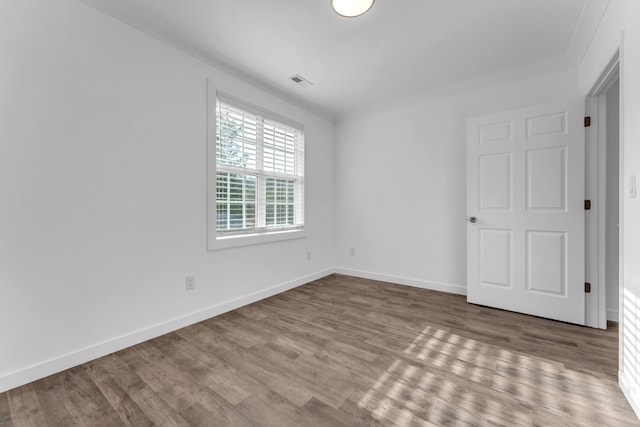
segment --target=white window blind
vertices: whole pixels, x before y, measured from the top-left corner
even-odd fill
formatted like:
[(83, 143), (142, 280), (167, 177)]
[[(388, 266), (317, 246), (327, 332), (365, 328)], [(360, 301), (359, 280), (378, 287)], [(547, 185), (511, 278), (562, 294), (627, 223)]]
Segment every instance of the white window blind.
[(304, 229), (304, 137), (302, 127), (286, 119), (218, 93), (216, 105), (215, 187), (216, 237), (226, 237)]

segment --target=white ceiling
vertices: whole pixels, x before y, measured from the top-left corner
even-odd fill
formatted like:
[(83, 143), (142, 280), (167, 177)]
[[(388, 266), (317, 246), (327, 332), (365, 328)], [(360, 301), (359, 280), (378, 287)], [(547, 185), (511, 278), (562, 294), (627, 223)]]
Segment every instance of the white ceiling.
[[(209, 61), (313, 106), (333, 116), (348, 114), (396, 99), (435, 92), (473, 81), (487, 81), (490, 76), (516, 74), (522, 75), (569, 68), (578, 65), (610, 0), (377, 0), (369, 13), (357, 18), (342, 18), (331, 10), (331, 0), (81, 0), (86, 3)], [(301, 88), (288, 79), (297, 73), (315, 84), (309, 88)]]

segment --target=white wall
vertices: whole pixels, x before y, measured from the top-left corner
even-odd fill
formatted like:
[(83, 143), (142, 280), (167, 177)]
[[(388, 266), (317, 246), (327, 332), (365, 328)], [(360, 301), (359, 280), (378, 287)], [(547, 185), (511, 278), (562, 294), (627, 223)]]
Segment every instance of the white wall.
[[(334, 129), (330, 121), (203, 63), (75, 1), (3, 0), (0, 4), (0, 344), (0, 387), (1, 391), (325, 274), (336, 263), (343, 271), (465, 293), (465, 122), (468, 117), (550, 101), (565, 95), (586, 94), (619, 46), (621, 30), (625, 30), (622, 70), (622, 138), (624, 186), (628, 186), (629, 176), (640, 171), (640, 1), (614, 0), (579, 70), (580, 87), (574, 70), (444, 99), (417, 99), (341, 121)], [(213, 252), (206, 252), (206, 77), (221, 90), (305, 124), (307, 163), (307, 239)], [(621, 367), (623, 388), (636, 409), (640, 408), (637, 341), (640, 306), (640, 202), (624, 198), (622, 230), (624, 273)], [(197, 275), (197, 290), (184, 292), (184, 275)], [(312, 261), (306, 261), (306, 250), (312, 250)]]
[[(167, 331), (324, 275), (333, 265), (333, 124), (328, 120), (241, 81), (74, 0), (2, 0), (0, 10), (0, 392), (7, 389)], [(207, 252), (206, 215), (206, 77), (210, 77), (219, 89), (304, 124), (306, 132), (307, 239)], [(184, 292), (186, 274), (196, 274), (196, 291)], [(310, 261), (305, 260), (307, 250), (313, 253)]]
[(629, 177), (640, 174), (640, 3), (636, 0), (613, 0), (610, 5), (588, 50), (580, 66), (581, 92), (586, 93), (591, 89), (609, 62), (621, 46), (620, 94), (621, 144), (620, 148), (623, 157), (622, 170), (623, 196), (621, 202), (621, 261), (622, 287), (620, 291), (620, 372), (619, 379), (622, 388), (637, 414), (640, 415), (640, 378), (638, 361), (640, 354), (637, 346), (640, 322), (640, 221), (640, 199), (629, 197)]
[[(414, 99), (404, 105), (343, 120), (336, 125), (335, 170), (336, 224), (336, 263), (342, 272), (459, 293), (466, 293), (466, 154), (466, 120), (471, 117), (537, 104), (551, 102), (563, 96), (578, 95), (577, 69), (443, 99)], [(350, 248), (355, 248), (355, 256), (350, 256)]]
[(606, 143), (606, 230), (606, 250), (605, 254), (606, 272), (606, 299), (607, 319), (617, 321), (619, 320), (618, 308), (619, 304), (619, 240), (618, 236), (619, 190), (619, 86), (618, 81), (606, 92), (606, 130), (607, 134)]

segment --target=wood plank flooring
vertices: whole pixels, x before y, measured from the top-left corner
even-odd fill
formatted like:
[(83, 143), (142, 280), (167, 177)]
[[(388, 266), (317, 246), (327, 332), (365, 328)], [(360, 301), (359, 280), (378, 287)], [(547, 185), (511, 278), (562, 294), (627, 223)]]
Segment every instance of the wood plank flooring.
[(333, 274), (304, 286), (146, 342), (0, 395), (0, 426), (422, 426), (640, 426), (617, 384), (617, 325), (603, 331), (467, 304), (464, 297)]

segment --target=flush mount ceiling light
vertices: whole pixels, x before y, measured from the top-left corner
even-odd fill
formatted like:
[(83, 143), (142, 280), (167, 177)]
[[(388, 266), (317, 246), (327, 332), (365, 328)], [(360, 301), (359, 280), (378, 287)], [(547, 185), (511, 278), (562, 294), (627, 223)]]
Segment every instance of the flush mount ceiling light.
[(368, 11), (372, 6), (375, 0), (332, 0), (332, 5), (335, 12), (342, 16), (347, 17), (356, 17), (361, 15)]

